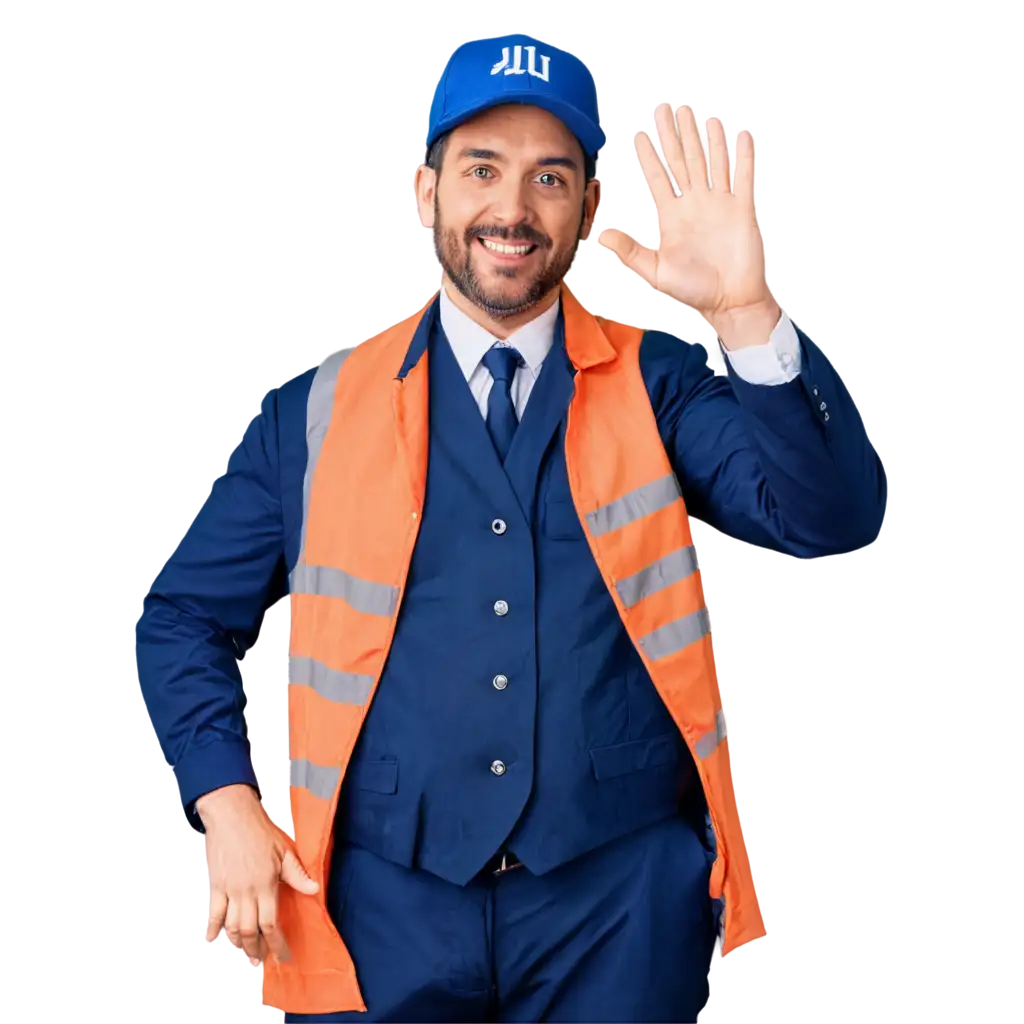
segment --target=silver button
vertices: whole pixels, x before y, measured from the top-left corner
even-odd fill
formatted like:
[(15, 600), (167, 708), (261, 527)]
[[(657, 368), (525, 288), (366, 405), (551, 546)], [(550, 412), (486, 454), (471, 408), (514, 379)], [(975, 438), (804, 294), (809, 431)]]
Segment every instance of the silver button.
[(828, 412), (825, 412), (824, 416), (824, 420), (828, 422), (829, 416)]
[(497, 535), (501, 535), (505, 533), (507, 529), (506, 523), (501, 519), (494, 519), (491, 525), (492, 531)]
[(494, 604), (493, 608), (496, 615), (503, 616), (507, 614), (509, 607), (506, 601), (502, 600), (498, 600)]
[(493, 685), (495, 689), (502, 690), (508, 686), (508, 679), (506, 675), (502, 674), (498, 674), (493, 679)]
[(822, 412), (823, 411), (827, 408), (826, 404), (823, 400), (820, 404), (819, 408)]
[(491, 772), (497, 776), (503, 775), (506, 770), (506, 765), (500, 760), (494, 760), (490, 766)]
[(819, 388), (815, 387), (813, 389), (813, 393), (816, 397), (818, 394), (818, 389)]

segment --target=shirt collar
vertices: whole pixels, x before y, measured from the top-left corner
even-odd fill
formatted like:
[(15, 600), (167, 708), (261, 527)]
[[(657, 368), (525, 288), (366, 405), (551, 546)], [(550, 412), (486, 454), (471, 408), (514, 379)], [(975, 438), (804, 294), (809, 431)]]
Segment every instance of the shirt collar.
[[(465, 377), (469, 380), (485, 353), (497, 343), (503, 343), (462, 311), (450, 298), (444, 282), (440, 296), (440, 315), (441, 325)], [(560, 298), (547, 309), (504, 339), (504, 343), (515, 347), (535, 377), (553, 343), (560, 306)]]

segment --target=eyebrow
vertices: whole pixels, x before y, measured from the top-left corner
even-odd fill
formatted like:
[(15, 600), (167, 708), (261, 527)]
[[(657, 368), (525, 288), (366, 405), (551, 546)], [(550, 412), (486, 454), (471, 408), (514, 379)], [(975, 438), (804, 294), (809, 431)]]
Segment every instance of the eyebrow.
[[(465, 158), (491, 160), (503, 162), (505, 158), (496, 151), (486, 149), (464, 148), (459, 154), (459, 158)], [(536, 162), (538, 166), (555, 166), (564, 167), (575, 171), (579, 171), (579, 165), (571, 158), (563, 156), (553, 156), (542, 158)]]

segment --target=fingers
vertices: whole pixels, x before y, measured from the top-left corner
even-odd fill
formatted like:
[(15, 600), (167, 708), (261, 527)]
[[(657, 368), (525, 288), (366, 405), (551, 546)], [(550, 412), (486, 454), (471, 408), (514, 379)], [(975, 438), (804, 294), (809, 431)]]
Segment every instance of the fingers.
[(600, 250), (606, 256), (614, 256), (623, 260), (638, 249), (656, 249), (659, 241), (657, 225), (650, 223), (614, 224), (601, 224), (600, 228), (594, 235), (594, 248)]
[[(664, 102), (656, 108), (655, 116), (664, 157), (681, 193), (693, 189), (708, 188), (708, 168), (703, 147), (692, 109), (688, 105), (679, 106), (673, 121), (670, 105)], [(731, 189), (728, 148), (722, 123), (718, 118), (710, 118), (707, 123), (708, 143), (711, 166), (711, 189), (728, 193)], [(665, 188), (671, 189), (671, 184), (650, 140), (642, 132), (637, 137), (637, 149), (656, 202), (671, 197)], [(741, 195), (752, 203), (753, 199), (753, 140), (749, 132), (741, 132), (737, 139), (736, 195)], [(641, 150), (641, 135), (644, 144)]]
[(233, 898), (228, 898), (227, 910), (224, 926), (224, 930), (229, 940), (236, 948), (243, 949), (250, 958), (258, 958), (259, 948), (258, 911), (256, 897), (252, 894), (240, 894)]
[(319, 891), (320, 886), (306, 872), (294, 851), (288, 847), (283, 853), (279, 873), (265, 883), (258, 883), (230, 894), (223, 888), (211, 888), (211, 900), (207, 931), (207, 941), (214, 941), (222, 927), (233, 945), (245, 952), (252, 964), (257, 965), (271, 955), (282, 962), (290, 959), (290, 952), (279, 924), (278, 909), (278, 885), (280, 879), (301, 893), (312, 895)]
[(288, 948), (278, 924), (277, 907), (277, 892), (268, 892), (260, 896), (258, 900), (258, 911), (259, 929), (262, 937), (261, 950), (261, 961), (269, 953), (281, 961), (287, 960), (290, 954)]
[(675, 191), (666, 169), (658, 155), (652, 142), (646, 133), (640, 131), (635, 137), (635, 146), (642, 169), (658, 209), (677, 197)]
[(685, 105), (677, 108), (674, 129), (677, 125), (686, 165), (690, 188), (708, 190), (708, 174), (703, 147), (692, 109)]
[(604, 224), (595, 240), (595, 246), (614, 257), (616, 271), (630, 270), (636, 280), (652, 289), (657, 279), (657, 247), (650, 242), (652, 225), (626, 225)]
[(242, 948), (240, 929), (240, 901), (228, 898), (227, 909), (224, 924), (224, 931), (231, 943), (238, 948)]
[(294, 889), (302, 893), (312, 895), (319, 891), (319, 884), (312, 879), (306, 872), (294, 851), (288, 848), (283, 856), (280, 875), (281, 880)]
[(248, 896), (241, 901), (239, 919), (239, 933), (241, 941), (241, 947), (250, 958), (259, 959), (260, 948), (259, 935), (258, 903), (254, 896)]
[(216, 938), (225, 922), (225, 918), (228, 905), (227, 893), (220, 889), (211, 889), (210, 907), (206, 937), (207, 942), (211, 942)]
[(690, 189), (690, 178), (685, 156), (670, 105), (662, 102), (655, 110), (655, 119), (663, 153), (681, 194)]
[(713, 190), (729, 193), (731, 187), (728, 149), (723, 126), (720, 120), (716, 118), (710, 118), (707, 122), (707, 129), (709, 148), (711, 172), (711, 182)]
[(205, 921), (199, 939), (204, 945), (220, 944), (228, 947), (244, 959), (250, 968), (258, 967), (270, 955), (286, 962), (290, 955), (287, 943), (278, 923), (278, 895), (274, 892), (265, 892), (258, 895), (231, 900), (221, 893), (218, 910), (214, 920), (219, 921), (215, 928)]
[(222, 925), (229, 939), (235, 947), (244, 950), (252, 964), (258, 965), (270, 954), (282, 961), (290, 959), (290, 953), (279, 925), (276, 890), (267, 890), (257, 895), (251, 894), (241, 895), (236, 899), (230, 899), (222, 892), (216, 892), (211, 902), (210, 922), (207, 931), (207, 942), (215, 939)]
[(744, 130), (737, 136), (736, 156), (735, 195), (753, 206), (754, 151), (752, 134)]

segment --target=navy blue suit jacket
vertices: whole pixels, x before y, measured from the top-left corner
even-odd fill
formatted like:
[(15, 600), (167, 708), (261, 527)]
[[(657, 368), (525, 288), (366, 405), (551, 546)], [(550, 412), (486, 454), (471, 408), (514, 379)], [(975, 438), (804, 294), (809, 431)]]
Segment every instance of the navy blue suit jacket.
[[(167, 761), (174, 767), (185, 812), (194, 828), (203, 829), (193, 803), (206, 792), (236, 782), (256, 786), (243, 713), (246, 702), (238, 663), (257, 639), (266, 610), (288, 593), (288, 574), (298, 557), (306, 460), (306, 402), (315, 367), (270, 391), (186, 534), (147, 593), (137, 628), (137, 663), (143, 695)], [(801, 558), (843, 553), (869, 544), (879, 534), (886, 503), (886, 475), (850, 396), (831, 363), (794, 322), (801, 347), (801, 374), (782, 385), (755, 385), (740, 379), (726, 359), (727, 375), (716, 375), (708, 365), (706, 348), (660, 332), (645, 333), (639, 359), (665, 448), (680, 482), (689, 514), (740, 540)]]

